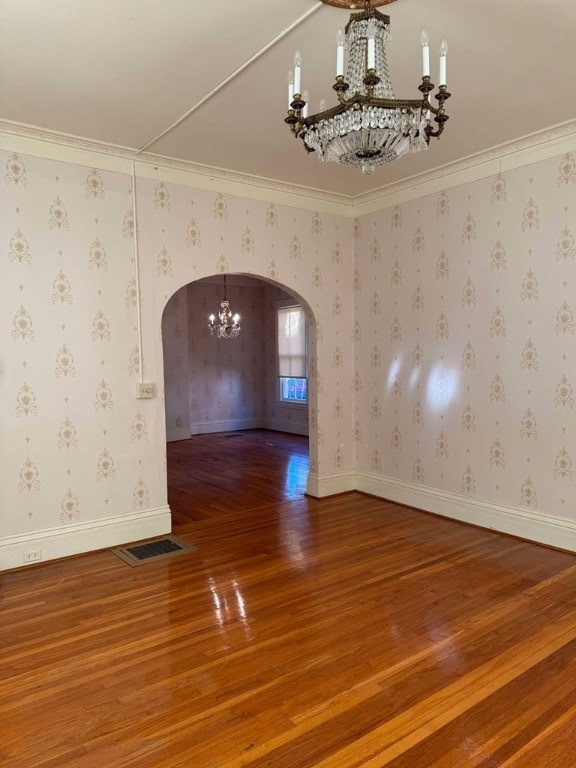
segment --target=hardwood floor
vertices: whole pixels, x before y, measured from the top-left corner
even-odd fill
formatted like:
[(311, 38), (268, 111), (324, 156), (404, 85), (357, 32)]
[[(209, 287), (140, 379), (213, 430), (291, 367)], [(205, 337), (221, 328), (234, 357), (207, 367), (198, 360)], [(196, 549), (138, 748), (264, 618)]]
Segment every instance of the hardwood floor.
[(265, 430), (247, 430), (238, 432), (197, 435), (188, 440), (167, 443), (169, 499), (175, 530), (184, 523), (242, 509), (253, 509), (286, 499), (301, 498), (305, 492), (308, 469), (308, 437)]
[[(300, 495), (296, 469), (288, 480), (292, 438), (263, 433), (235, 439), (219, 436), (194, 447), (174, 443), (169, 449), (177, 532), (198, 546), (196, 552), (132, 568), (106, 551), (0, 575), (0, 765), (4, 768), (494, 768), (573, 768), (576, 764), (576, 557), (353, 493), (318, 501)], [(238, 450), (245, 468), (214, 474), (208, 458), (226, 450)], [(187, 450), (198, 450), (205, 469), (187, 466)], [(305, 465), (305, 441), (295, 438), (296, 466)]]

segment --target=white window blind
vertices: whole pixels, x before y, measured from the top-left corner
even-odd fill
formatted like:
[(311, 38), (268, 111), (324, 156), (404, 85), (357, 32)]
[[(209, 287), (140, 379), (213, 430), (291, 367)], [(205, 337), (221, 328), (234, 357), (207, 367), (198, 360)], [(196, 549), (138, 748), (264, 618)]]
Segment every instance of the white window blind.
[(279, 377), (306, 378), (306, 328), (304, 311), (299, 307), (283, 307), (278, 309), (278, 347)]

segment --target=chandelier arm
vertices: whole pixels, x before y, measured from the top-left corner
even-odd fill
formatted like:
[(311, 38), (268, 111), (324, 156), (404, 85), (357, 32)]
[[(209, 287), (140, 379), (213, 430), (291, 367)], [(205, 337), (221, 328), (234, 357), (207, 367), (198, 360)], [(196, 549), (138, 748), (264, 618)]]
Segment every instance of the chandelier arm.
[(438, 123), (438, 128), (435, 130), (433, 130), (430, 124), (426, 126), (425, 131), (427, 137), (439, 137), (442, 133), (444, 129), (444, 123), (450, 118), (446, 115), (441, 115), (436, 116), (434, 121)]
[[(426, 94), (427, 107), (431, 112), (438, 116), (444, 115), (444, 102), (452, 95), (447, 91), (446, 86), (440, 86), (439, 91), (435, 96), (440, 105), (436, 108), (429, 102)], [(448, 118), (446, 116), (446, 121)]]
[(288, 109), (288, 114), (284, 121), (289, 125), (291, 126), (292, 131), (295, 131), (294, 127), (298, 122), (298, 118), (294, 109), (290, 109), (289, 111)]
[(426, 101), (423, 107), (424, 110), (429, 111), (434, 115), (439, 116), (444, 114), (444, 107), (442, 103), (436, 108), (430, 101)]
[(435, 115), (438, 115), (443, 114), (443, 107), (434, 107), (431, 102), (426, 101), (424, 107), (425, 110), (429, 111)]

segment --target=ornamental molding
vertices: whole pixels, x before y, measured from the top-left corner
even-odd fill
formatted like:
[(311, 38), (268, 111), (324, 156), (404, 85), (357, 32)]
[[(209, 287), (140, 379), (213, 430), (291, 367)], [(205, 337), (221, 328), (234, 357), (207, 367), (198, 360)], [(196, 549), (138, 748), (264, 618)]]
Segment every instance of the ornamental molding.
[(147, 152), (140, 153), (137, 149), (98, 141), (0, 119), (0, 149), (131, 175), (134, 162), (137, 176), (278, 204), (308, 209), (313, 205), (318, 211), (348, 217), (358, 217), (428, 195), (576, 150), (576, 120), (568, 121), (417, 175), (353, 196), (328, 191), (238, 172)]
[(137, 176), (192, 187), (283, 205), (309, 209), (312, 201), (319, 212), (351, 217), (352, 197), (323, 190), (242, 173), (148, 152), (140, 152), (134, 148), (116, 145), (0, 119), (0, 149), (83, 166), (127, 174), (132, 174), (132, 164), (135, 163)]

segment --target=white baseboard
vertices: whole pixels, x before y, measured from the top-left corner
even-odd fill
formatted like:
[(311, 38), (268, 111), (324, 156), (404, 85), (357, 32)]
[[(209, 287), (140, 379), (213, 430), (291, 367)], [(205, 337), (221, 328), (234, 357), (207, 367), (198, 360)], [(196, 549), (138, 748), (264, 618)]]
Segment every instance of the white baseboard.
[(191, 435), (191, 431), (189, 427), (184, 428), (180, 427), (174, 428), (167, 428), (167, 437), (166, 435), (167, 442), (183, 440), (189, 439)]
[(320, 475), (309, 473), (307, 484), (307, 494), (316, 498), (320, 498), (354, 490), (356, 486), (355, 482), (356, 474), (352, 471), (347, 471)]
[(253, 418), (251, 419), (234, 419), (213, 421), (201, 422), (193, 422), (190, 424), (189, 435), (204, 434), (232, 431), (236, 431), (246, 429), (254, 429), (263, 428), (264, 424), (262, 418)]
[[(520, 508), (506, 506), (367, 472), (346, 471), (320, 475), (309, 473), (306, 492), (311, 496), (319, 498), (355, 490), (471, 524), (509, 534), (540, 543), (576, 552), (576, 522), (563, 519)], [(165, 534), (171, 532), (171, 518), (169, 506), (163, 506), (118, 516), (46, 529), (31, 533), (0, 538), (0, 571), (23, 567), (25, 553), (41, 552), (41, 561), (54, 559), (117, 546), (127, 543)]]
[(308, 424), (299, 424), (291, 421), (278, 419), (271, 420), (264, 420), (263, 428), (271, 430), (300, 435), (308, 436), (309, 432), (308, 428)]
[(259, 418), (251, 419), (234, 419), (191, 423), (189, 427), (183, 428), (168, 428), (167, 433), (167, 442), (188, 439), (191, 435), (204, 434), (252, 429), (265, 429), (308, 436), (308, 425), (295, 423), (291, 421), (278, 419), (272, 420), (264, 420)]
[(0, 538), (0, 571), (24, 566), (24, 554), (32, 552), (40, 552), (42, 562), (54, 559), (117, 546), (127, 543), (169, 533), (171, 529), (171, 518), (169, 506), (163, 506), (124, 515), (36, 531), (32, 533)]
[(375, 496), (461, 521), (569, 551), (576, 551), (576, 522), (563, 519), (520, 508), (506, 506), (412, 483), (389, 478), (366, 472), (358, 472), (356, 478), (356, 490), (371, 494)]

